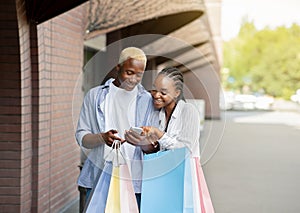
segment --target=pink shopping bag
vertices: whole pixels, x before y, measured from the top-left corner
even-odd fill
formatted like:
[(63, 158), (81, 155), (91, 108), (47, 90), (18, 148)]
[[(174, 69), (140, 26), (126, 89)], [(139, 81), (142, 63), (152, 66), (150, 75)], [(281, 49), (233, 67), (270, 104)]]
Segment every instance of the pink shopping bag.
[(121, 165), (119, 166), (120, 170), (120, 201), (121, 213), (137, 213), (139, 212), (136, 200), (136, 198), (132, 182), (131, 176), (129, 172), (129, 169), (126, 163), (125, 165)]
[(201, 213), (214, 213), (214, 209), (213, 206), (209, 192), (205, 179), (202, 168), (200, 163), (200, 159), (197, 157), (194, 158), (196, 171), (197, 177), (198, 187), (200, 200), (201, 206)]
[(127, 164), (123, 164), (113, 168), (113, 171), (106, 204), (105, 213), (137, 213), (139, 212), (138, 208), (131, 178)]

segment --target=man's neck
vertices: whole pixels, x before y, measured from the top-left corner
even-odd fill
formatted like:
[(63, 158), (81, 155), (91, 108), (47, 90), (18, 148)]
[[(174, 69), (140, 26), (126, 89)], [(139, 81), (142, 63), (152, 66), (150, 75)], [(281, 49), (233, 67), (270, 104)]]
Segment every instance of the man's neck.
[(120, 87), (121, 84), (120, 83), (118, 79), (116, 79), (112, 82), (116, 87)]

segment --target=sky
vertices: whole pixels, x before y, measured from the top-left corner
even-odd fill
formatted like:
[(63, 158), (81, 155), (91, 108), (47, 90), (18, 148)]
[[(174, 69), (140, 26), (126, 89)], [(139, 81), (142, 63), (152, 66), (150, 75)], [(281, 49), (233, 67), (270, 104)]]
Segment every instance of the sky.
[(256, 28), (260, 30), (267, 26), (273, 28), (284, 25), (288, 27), (293, 23), (298, 23), (300, 26), (300, 0), (222, 0), (222, 9), (221, 28), (222, 38), (226, 41), (236, 36), (238, 33), (243, 17), (247, 17), (249, 21), (254, 21)]

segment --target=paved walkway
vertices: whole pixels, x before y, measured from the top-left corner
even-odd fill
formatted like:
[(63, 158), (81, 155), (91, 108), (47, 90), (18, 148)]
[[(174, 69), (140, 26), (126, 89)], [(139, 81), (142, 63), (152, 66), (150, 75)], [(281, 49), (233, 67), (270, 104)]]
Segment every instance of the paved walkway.
[(300, 109), (296, 106), (293, 110), (285, 109), (280, 111), (264, 112), (226, 112), (221, 121), (206, 121), (205, 128), (201, 140), (202, 156), (201, 160), (214, 205), (217, 213), (296, 213), (300, 212), (300, 204), (299, 200), (300, 194)]

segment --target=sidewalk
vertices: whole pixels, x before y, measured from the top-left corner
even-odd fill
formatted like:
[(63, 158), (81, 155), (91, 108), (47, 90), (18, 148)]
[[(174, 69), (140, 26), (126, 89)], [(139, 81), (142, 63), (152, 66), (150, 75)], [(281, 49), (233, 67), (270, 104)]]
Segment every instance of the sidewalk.
[[(215, 209), (217, 213), (283, 213), (293, 213), (300, 212), (300, 204), (299, 200), (300, 192), (300, 129), (295, 125), (288, 125), (283, 123), (253, 122), (253, 118), (269, 118), (270, 112), (227, 112), (227, 118), (220, 121), (206, 121), (205, 128), (201, 141), (203, 149), (203, 143), (208, 143), (203, 151), (200, 161), (206, 163), (203, 167)], [(294, 105), (279, 105), (281, 102), (277, 105), (277, 109), (284, 107), (284, 111), (292, 109), (293, 113), (298, 113), (299, 108)], [(282, 112), (273, 112), (272, 116), (284, 116), (288, 113)], [(242, 118), (244, 122), (236, 122)], [(216, 151), (216, 152), (210, 159), (210, 155)], [(277, 120), (280, 121), (281, 117)]]
[(76, 200), (70, 205), (72, 206), (70, 206), (66, 209), (60, 212), (61, 213), (79, 213), (79, 191), (78, 194), (78, 200)]

